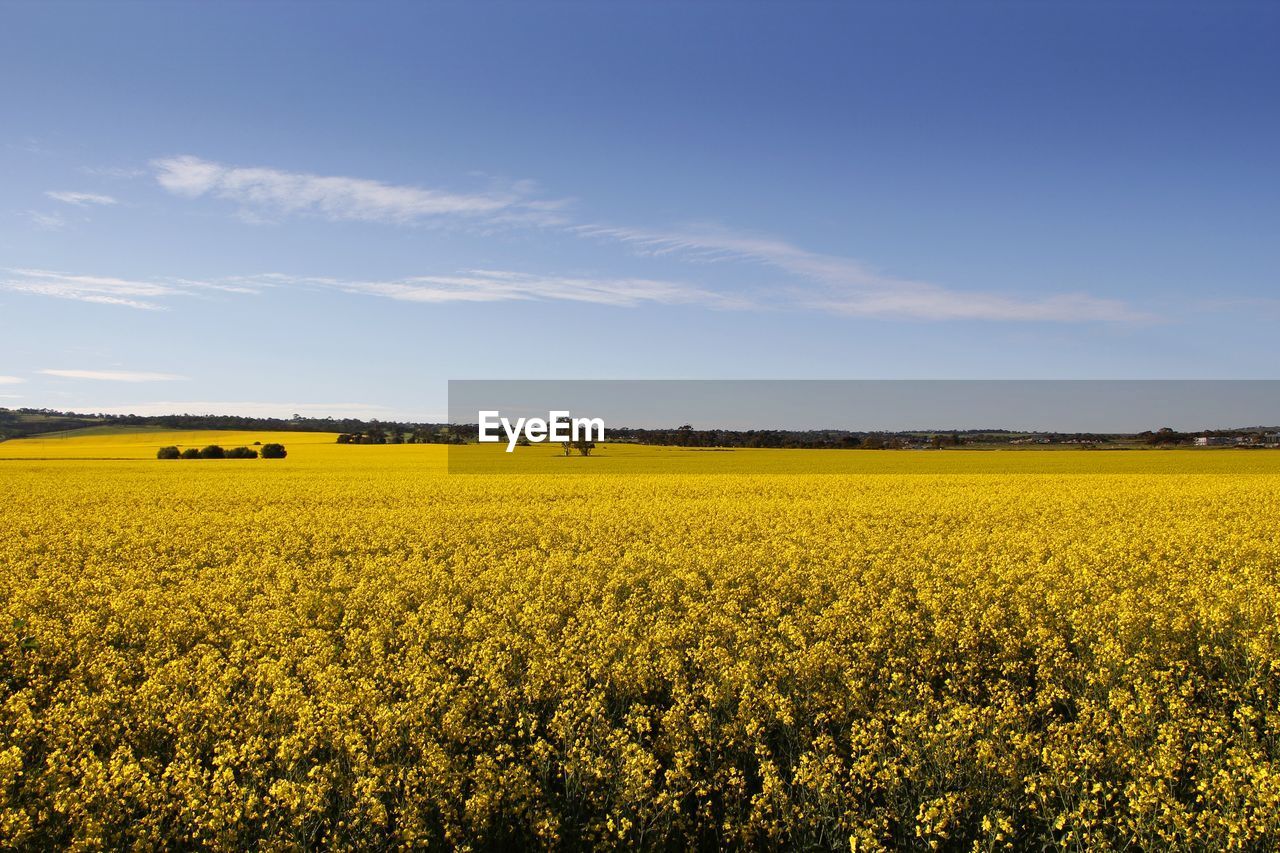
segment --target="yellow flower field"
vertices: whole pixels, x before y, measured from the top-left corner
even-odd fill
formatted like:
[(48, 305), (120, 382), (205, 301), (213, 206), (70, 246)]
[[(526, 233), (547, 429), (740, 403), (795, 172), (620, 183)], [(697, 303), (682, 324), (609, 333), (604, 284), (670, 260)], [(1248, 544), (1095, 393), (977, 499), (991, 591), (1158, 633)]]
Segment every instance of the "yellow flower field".
[[(0, 442), (0, 846), (23, 848), (260, 848), (773, 847), (829, 849), (1276, 849), (1280, 830), (1280, 453), (1236, 451), (744, 451), (722, 454), (606, 445), (591, 459), (560, 459), (544, 447), (485, 457), (488, 474), (448, 474), (443, 446), (339, 446), (327, 435), (147, 432)], [(287, 460), (154, 460), (159, 445), (245, 444), (256, 440), (286, 443)]]

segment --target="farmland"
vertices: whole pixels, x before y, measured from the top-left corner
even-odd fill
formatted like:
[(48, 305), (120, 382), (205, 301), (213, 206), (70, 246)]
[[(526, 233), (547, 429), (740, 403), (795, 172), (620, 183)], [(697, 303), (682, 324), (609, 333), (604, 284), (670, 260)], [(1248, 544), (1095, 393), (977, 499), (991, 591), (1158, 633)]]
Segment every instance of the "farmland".
[[(328, 434), (100, 430), (0, 443), (0, 842), (11, 846), (281, 848), (593, 846), (1007, 849), (1274, 848), (1280, 841), (1280, 454), (1263, 451), (698, 451), (612, 445), (588, 459), (521, 447), (512, 459), (493, 447), (341, 446)], [(286, 460), (156, 461), (157, 446), (285, 442)], [(449, 474), (447, 452), (464, 453), (478, 474)]]

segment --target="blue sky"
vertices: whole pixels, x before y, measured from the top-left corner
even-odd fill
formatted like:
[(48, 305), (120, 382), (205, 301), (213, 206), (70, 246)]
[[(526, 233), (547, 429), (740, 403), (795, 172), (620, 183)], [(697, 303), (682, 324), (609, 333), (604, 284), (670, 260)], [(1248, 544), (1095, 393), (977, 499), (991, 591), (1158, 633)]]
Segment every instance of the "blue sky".
[(442, 417), (449, 378), (1275, 378), (1280, 212), (1280, 6), (1273, 3), (378, 3), (5, 3), (0, 15), (0, 405), (124, 411)]

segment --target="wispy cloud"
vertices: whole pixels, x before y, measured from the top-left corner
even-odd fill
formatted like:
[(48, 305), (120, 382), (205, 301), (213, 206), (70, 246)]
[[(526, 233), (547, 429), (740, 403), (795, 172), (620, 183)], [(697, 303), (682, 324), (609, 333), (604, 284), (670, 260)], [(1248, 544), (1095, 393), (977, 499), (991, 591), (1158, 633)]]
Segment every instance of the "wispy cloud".
[(11, 269), (0, 271), (0, 289), (92, 303), (124, 306), (155, 311), (162, 308), (154, 299), (175, 295), (178, 291), (174, 286), (158, 282), (91, 275), (78, 275), (38, 269)]
[(82, 166), (79, 171), (92, 176), (117, 180), (125, 180), (138, 178), (147, 175), (146, 170), (134, 167), (102, 167)]
[(26, 380), (20, 377), (5, 375), (0, 375), (0, 385), (7, 385), (20, 384), (26, 381)]
[(344, 402), (330, 403), (203, 401), (157, 401), (131, 404), (83, 405), (67, 406), (68, 410), (80, 412), (125, 415), (130, 414), (144, 416), (185, 414), (198, 415), (236, 415), (254, 417), (288, 418), (295, 414), (311, 417), (347, 417), (365, 419), (390, 419), (400, 415), (388, 407), (373, 404)]
[(38, 372), (42, 374), (62, 378), (98, 381), (127, 382), (133, 383), (142, 382), (173, 381), (185, 380), (189, 377), (174, 374), (153, 372), (123, 371), (111, 371), (76, 369), (45, 369)]
[(240, 276), (214, 281), (185, 279), (143, 280), (31, 270), (12, 270), (0, 279), (0, 289), (65, 299), (151, 310), (164, 309), (161, 300), (215, 290), (231, 294), (254, 294), (275, 288), (324, 289), (429, 304), (468, 302), (487, 303), (510, 301), (570, 301), (625, 308), (641, 305), (685, 305), (728, 310), (809, 310), (848, 316), (940, 320), (989, 320), (1065, 322), (1137, 322), (1151, 319), (1120, 302), (1079, 294), (1060, 294), (1031, 300), (990, 293), (956, 291), (920, 282), (869, 278), (860, 274), (828, 279), (814, 275), (809, 282), (785, 284), (748, 293), (717, 290), (682, 281), (644, 278), (548, 275), (502, 270), (471, 269), (447, 274), (429, 274), (382, 280), (303, 276), (275, 273)]
[(17, 150), (32, 154), (40, 154), (47, 153), (40, 140), (35, 137), (28, 136), (17, 142), (10, 142), (5, 144), (5, 147), (12, 150)]
[(737, 231), (716, 225), (697, 225), (678, 228), (650, 228), (574, 223), (564, 209), (565, 202), (536, 198), (534, 186), (525, 181), (483, 193), (458, 193), (351, 177), (325, 176), (260, 167), (230, 166), (188, 155), (152, 161), (157, 181), (169, 192), (183, 197), (216, 197), (237, 203), (241, 217), (256, 222), (291, 214), (309, 214), (329, 219), (395, 223), (450, 221), (552, 227), (581, 237), (619, 242), (646, 254), (675, 256), (691, 262), (729, 262), (767, 267), (782, 274), (781, 279), (756, 292), (635, 277), (577, 277), (480, 270), (452, 274), (415, 276), (391, 281), (342, 281), (320, 278), (298, 278), (293, 281), (411, 301), (429, 302), (561, 299), (624, 306), (652, 303), (810, 311), (850, 316), (898, 319), (1134, 323), (1156, 319), (1120, 301), (1078, 292), (1026, 295), (985, 290), (968, 290), (882, 273), (853, 258), (810, 251), (781, 238)]
[(52, 199), (79, 207), (115, 205), (119, 202), (113, 197), (94, 193), (70, 191), (48, 191), (44, 194)]
[(27, 218), (39, 229), (49, 231), (59, 231), (66, 227), (67, 223), (65, 219), (60, 215), (56, 213), (46, 213), (33, 210), (26, 211)]
[(809, 286), (785, 287), (780, 295), (789, 305), (851, 316), (908, 318), (934, 320), (980, 320), (1082, 322), (1086, 321), (1131, 322), (1150, 321), (1153, 317), (1134, 310), (1121, 301), (1098, 298), (1080, 292), (1027, 298), (988, 292), (961, 290), (882, 274), (851, 258), (812, 252), (781, 239), (732, 231), (718, 226), (697, 226), (681, 230), (660, 230), (598, 225), (581, 225), (572, 229), (583, 236), (616, 240), (653, 254), (674, 254), (706, 262), (735, 261), (764, 265), (785, 272)]
[(209, 281), (181, 278), (157, 279), (127, 279), (110, 276), (75, 274), (47, 270), (20, 269), (0, 269), (0, 289), (55, 298), (149, 310), (164, 310), (165, 306), (158, 300), (180, 296), (191, 296), (210, 291), (244, 294), (258, 293), (257, 288), (249, 286), (245, 280)]
[(277, 215), (310, 214), (333, 220), (407, 223), (455, 217), (501, 221), (542, 220), (555, 215), (555, 203), (528, 198), (532, 186), (524, 182), (487, 192), (465, 193), (342, 176), (326, 176), (260, 167), (231, 166), (187, 155), (154, 160), (152, 164), (159, 185), (173, 194), (191, 198), (210, 196), (238, 203), (246, 215), (259, 221)]
[(720, 308), (747, 308), (751, 304), (738, 296), (721, 293), (680, 282), (641, 278), (542, 275), (500, 270), (466, 270), (454, 273), (421, 275), (387, 280), (349, 279), (268, 273), (208, 281), (187, 279), (143, 280), (26, 269), (0, 271), (0, 289), (67, 299), (153, 310), (164, 308), (160, 300), (205, 291), (219, 291), (231, 294), (255, 294), (271, 288), (326, 289), (420, 303), (527, 301), (560, 300), (626, 307), (647, 303), (669, 305), (686, 304)]
[(748, 304), (739, 298), (678, 282), (638, 278), (551, 276), (496, 270), (467, 270), (453, 275), (426, 275), (379, 281), (299, 277), (276, 274), (250, 278), (251, 283), (264, 286), (275, 285), (312, 286), (378, 296), (404, 301), (430, 303), (461, 302), (493, 302), (519, 300), (548, 300), (571, 301), (626, 307), (647, 303), (672, 305), (691, 304), (723, 308), (744, 308)]

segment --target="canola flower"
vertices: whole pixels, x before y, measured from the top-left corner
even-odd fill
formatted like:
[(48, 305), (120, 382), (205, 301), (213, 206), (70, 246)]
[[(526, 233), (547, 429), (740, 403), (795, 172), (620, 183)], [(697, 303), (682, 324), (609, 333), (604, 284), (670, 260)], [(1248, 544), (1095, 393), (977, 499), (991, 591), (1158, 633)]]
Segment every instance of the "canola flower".
[(273, 466), (218, 460), (195, 466), (147, 459), (159, 445), (211, 443), (210, 434), (152, 434), (59, 451), (15, 441), (0, 446), (0, 847), (310, 849), (701, 847), (852, 849), (1274, 849), (1280, 842), (1280, 539), (1280, 456), (1262, 452), (763, 452), (761, 457), (606, 447), (589, 460), (534, 457), (526, 474), (446, 475), (443, 447), (344, 447), (285, 435), (290, 457)]

